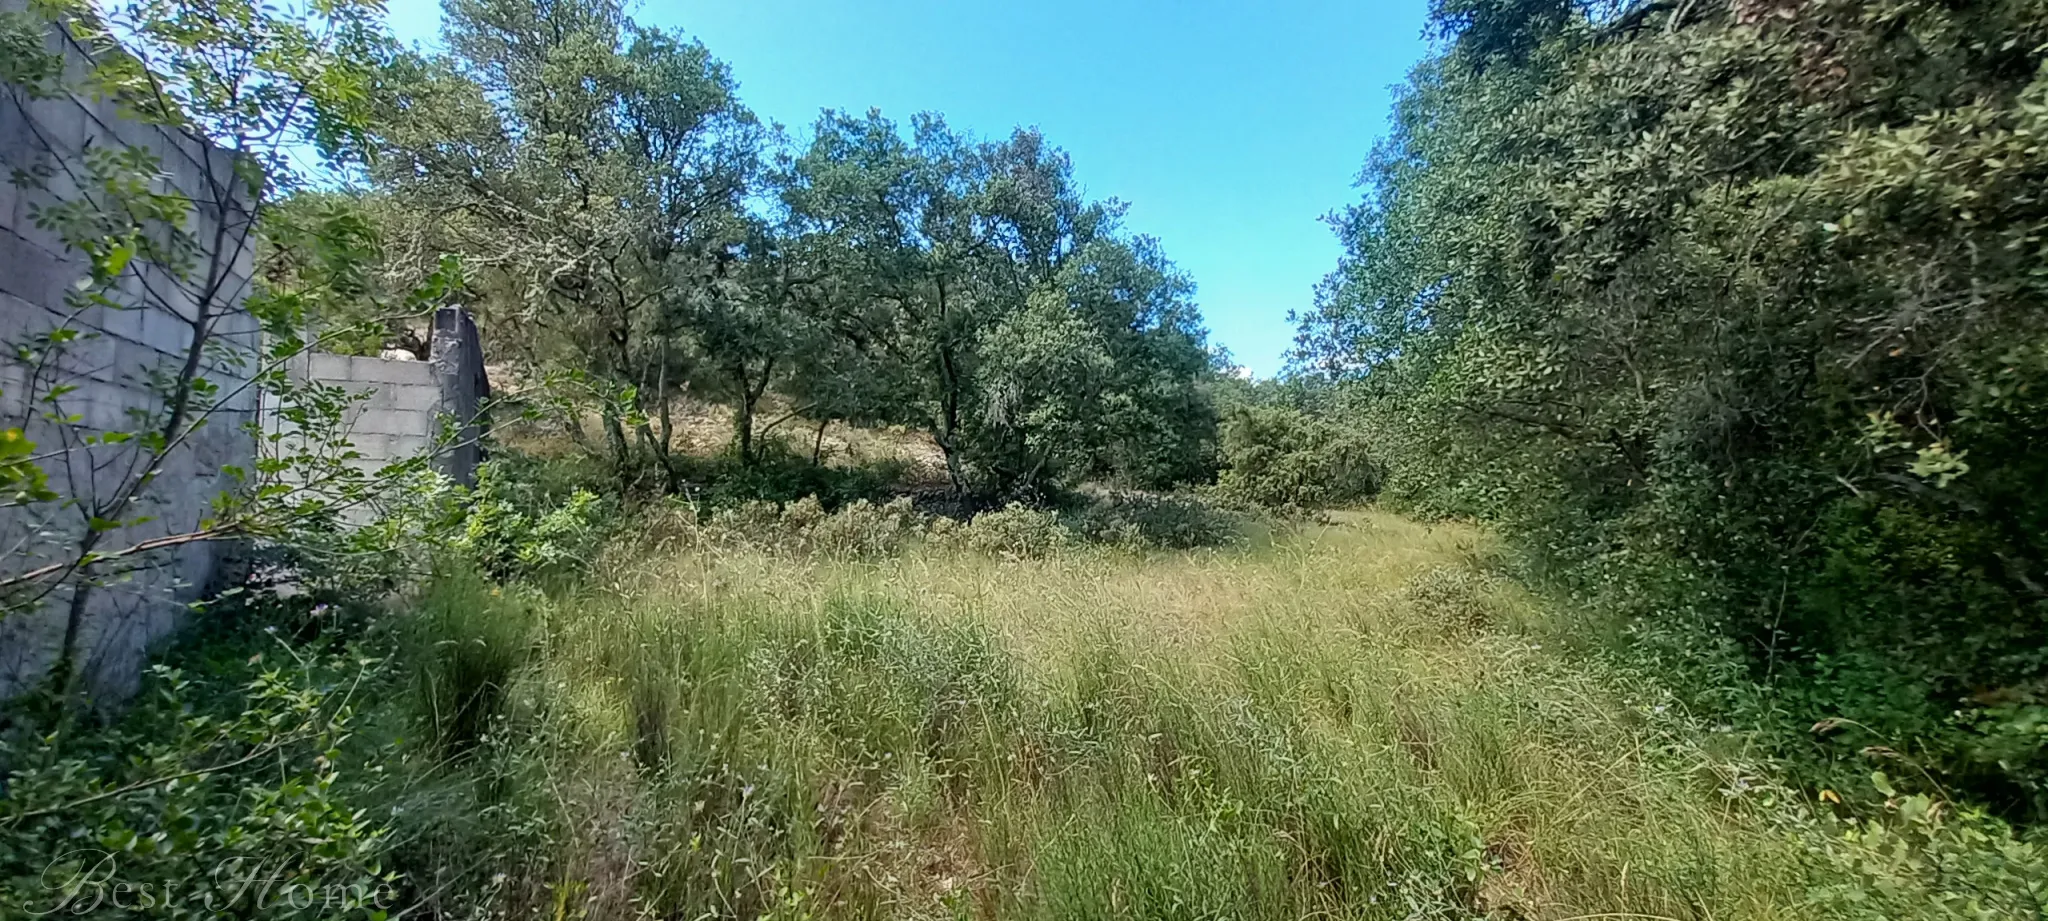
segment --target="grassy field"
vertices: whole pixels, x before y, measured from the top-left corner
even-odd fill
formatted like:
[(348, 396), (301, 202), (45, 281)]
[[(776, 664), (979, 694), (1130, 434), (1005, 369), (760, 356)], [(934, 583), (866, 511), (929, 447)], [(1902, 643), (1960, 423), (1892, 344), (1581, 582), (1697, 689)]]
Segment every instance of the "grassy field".
[(437, 642), (422, 683), (448, 748), (489, 769), (488, 804), (425, 788), (414, 792), (420, 812), (443, 816), (440, 832), (408, 846), (449, 849), (445, 866), (482, 846), (522, 872), (495, 876), (488, 898), (511, 913), (559, 917), (1391, 918), (1716, 919), (1803, 917), (1794, 838), (1768, 829), (1742, 782), (1694, 751), (1654, 699), (1632, 699), (1624, 679), (1561, 652), (1541, 606), (1490, 569), (1486, 541), (1472, 530), (1362, 513), (1237, 550), (1145, 555), (1088, 550), (1032, 561), (926, 551), (868, 564), (707, 547), (626, 555), (600, 568), (596, 587), (571, 600), (518, 599), (478, 584), (448, 583), (426, 602), (424, 625)]

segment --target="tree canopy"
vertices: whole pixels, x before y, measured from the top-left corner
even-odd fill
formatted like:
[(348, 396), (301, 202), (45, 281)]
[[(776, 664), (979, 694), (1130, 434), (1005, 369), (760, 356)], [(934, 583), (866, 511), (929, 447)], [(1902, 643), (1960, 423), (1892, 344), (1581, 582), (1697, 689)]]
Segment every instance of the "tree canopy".
[[(397, 54), (385, 74), (386, 115), (364, 208), (375, 214), (393, 264), (459, 253), (494, 341), (536, 377), (564, 381), (561, 420), (580, 439), (586, 411), (600, 419), (606, 453), (622, 471), (651, 457), (678, 489), (667, 411), (685, 393), (734, 407), (734, 455), (751, 464), (774, 427), (789, 416), (904, 426), (928, 433), (943, 456), (955, 492), (1028, 496), (1091, 475), (1154, 487), (1206, 477), (1213, 468), (1215, 417), (1203, 388), (1215, 371), (1191, 285), (1151, 240), (1121, 231), (1122, 204), (1085, 197), (1067, 156), (1030, 128), (996, 141), (973, 138), (927, 113), (904, 126), (878, 113), (827, 112), (801, 136), (760, 122), (738, 101), (732, 76), (701, 44), (634, 24), (615, 0), (457, 0), (446, 7), (445, 54)], [(767, 401), (789, 410), (764, 420)]]
[(2015, 812), (2048, 816), (2048, 768), (2035, 732), (2048, 701), (2048, 510), (2041, 396), (2048, 383), (2043, 252), (2048, 5), (1818, 2), (1643, 3), (1621, 10), (1538, 3), (1445, 0), (1438, 19), (1450, 41), (1402, 91), (1394, 134), (1372, 157), (1365, 200), (1341, 216), (1347, 256), (1300, 319), (1296, 372), (1342, 383), (1387, 465), (1389, 495), (1422, 510), (1505, 521), (1537, 563), (1585, 598), (1614, 606), (1674, 653), (1721, 645), (1772, 688), (1804, 751), (1851, 777), (1867, 746), (1904, 752)]

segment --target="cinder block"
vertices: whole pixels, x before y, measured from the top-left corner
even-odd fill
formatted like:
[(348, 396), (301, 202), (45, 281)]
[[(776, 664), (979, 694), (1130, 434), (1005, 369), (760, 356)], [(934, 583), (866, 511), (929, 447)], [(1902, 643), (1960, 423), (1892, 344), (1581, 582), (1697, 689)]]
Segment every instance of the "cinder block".
[(20, 110), (34, 130), (29, 143), (44, 147), (46, 151), (65, 156), (76, 156), (94, 125), (91, 116), (79, 101), (67, 95), (60, 95), (52, 98), (28, 100)]
[(356, 422), (355, 427), (357, 431), (386, 435), (420, 435), (431, 431), (432, 416), (424, 413), (385, 409), (376, 411), (366, 411)]
[[(131, 289), (135, 304), (163, 311), (189, 322), (197, 317), (201, 289), (157, 266), (143, 265), (124, 282), (124, 288)], [(219, 312), (223, 304), (208, 304), (210, 311)]]
[(385, 389), (373, 387), (364, 388), (359, 385), (351, 389), (351, 411), (353, 419), (360, 420), (387, 415), (400, 411), (395, 407), (390, 393)]
[[(28, 168), (41, 157), (41, 150), (32, 133), (27, 128), (26, 114), (20, 107), (14, 94), (0, 94), (0, 166), (10, 171)], [(0, 212), (0, 221), (9, 218), (8, 213)]]
[(76, 338), (46, 353), (45, 362), (52, 366), (52, 372), (44, 381), (64, 385), (76, 385), (86, 381), (112, 382), (121, 359), (119, 352), (122, 342), (104, 335), (93, 329), (74, 325), (81, 332)]
[(141, 308), (143, 327), (142, 343), (165, 354), (182, 357), (193, 345), (192, 327), (184, 320), (171, 312), (157, 307)]
[(441, 394), (437, 387), (422, 385), (397, 385), (390, 390), (395, 408), (402, 410), (429, 413), (439, 412), (441, 406)]
[(21, 363), (10, 361), (0, 361), (0, 416), (9, 417), (17, 417), (27, 400), (26, 388), (30, 369)]
[(83, 272), (79, 265), (36, 244), (9, 228), (0, 228), (0, 265), (6, 268), (0, 272), (0, 291), (35, 305), (61, 305), (72, 282)]
[(388, 462), (394, 462), (418, 456), (428, 450), (432, 443), (429, 438), (422, 436), (391, 436), (386, 446), (386, 452), (382, 457)]
[(83, 409), (84, 425), (96, 433), (129, 431), (131, 427), (126, 402), (116, 388), (100, 387), (89, 388), (98, 391), (90, 395)]
[(111, 336), (138, 344), (146, 344), (142, 309), (109, 309), (105, 311), (100, 323), (101, 330)]
[(345, 383), (352, 379), (350, 357), (325, 353), (311, 353), (307, 359), (307, 379), (327, 383)]
[(380, 459), (388, 456), (394, 435), (358, 431), (350, 434), (347, 440), (354, 451), (365, 458)]
[(431, 365), (423, 362), (364, 357), (356, 360), (353, 370), (361, 380), (392, 384), (419, 386), (434, 386), (434, 373)]
[(111, 344), (114, 354), (112, 366), (102, 380), (140, 394), (149, 394), (155, 399), (161, 399), (152, 385), (155, 378), (168, 379), (178, 371), (180, 358), (149, 346), (109, 337), (103, 340)]
[(261, 326), (254, 316), (239, 308), (221, 315), (214, 323), (212, 337), (230, 344), (237, 348), (252, 352), (260, 350), (263, 344), (261, 338)]
[(20, 206), (21, 190), (14, 182), (13, 168), (4, 162), (0, 162), (0, 225), (12, 226), (17, 219), (16, 214)]

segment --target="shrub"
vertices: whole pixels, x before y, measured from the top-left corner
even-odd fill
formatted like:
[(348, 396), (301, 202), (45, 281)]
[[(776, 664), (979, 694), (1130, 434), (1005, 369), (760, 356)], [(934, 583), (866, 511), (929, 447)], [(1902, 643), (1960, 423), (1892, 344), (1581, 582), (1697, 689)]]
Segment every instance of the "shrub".
[(1830, 917), (1850, 919), (1951, 918), (2037, 918), (2043, 909), (2042, 880), (2048, 879), (2048, 847), (2014, 837), (2008, 826), (1976, 809), (1959, 809), (1924, 795), (1904, 795), (1880, 772), (1870, 778), (1886, 801), (1881, 816), (1821, 824), (1829, 834), (1808, 833), (1823, 881), (1810, 895), (1815, 908), (1825, 909)]
[(728, 456), (708, 465), (704, 473), (711, 482), (701, 498), (713, 507), (724, 507), (754, 501), (785, 503), (815, 496), (825, 508), (834, 509), (859, 499), (880, 499), (908, 476), (908, 462), (892, 458), (852, 467), (828, 466), (814, 463), (806, 456), (798, 455), (780, 442), (763, 443), (751, 463), (742, 463)]
[(1132, 548), (1185, 549), (1226, 545), (1241, 539), (1243, 522), (1233, 515), (1193, 496), (1156, 496), (1134, 493), (1118, 493), (1092, 501), (1077, 516), (1076, 529), (1089, 540)]
[(1494, 618), (1494, 608), (1487, 594), (1490, 586), (1486, 577), (1469, 569), (1439, 566), (1428, 569), (1414, 577), (1405, 588), (1406, 600), (1450, 632), (1474, 631), (1490, 625)]
[(134, 708), (111, 727), (41, 733), (17, 730), (0, 741), (6, 795), (0, 799), (0, 903), (31, 913), (97, 917), (374, 918), (396, 907), (402, 881), (385, 867), (391, 832), (352, 801), (351, 792), (380, 773), (382, 757), (355, 740), (358, 706), (374, 698), (385, 672), (380, 661), (348, 654), (321, 655), (273, 647), (230, 675), (210, 676), (158, 665)]
[(749, 547), (791, 553), (812, 553), (839, 559), (869, 559), (899, 553), (925, 533), (928, 518), (916, 511), (908, 498), (900, 497), (880, 505), (861, 498), (829, 513), (818, 497), (808, 496), (785, 505), (756, 500), (720, 508), (701, 518), (691, 507), (679, 506), (649, 514), (649, 527), (640, 530), (686, 546), (706, 544)]
[(615, 519), (615, 503), (578, 487), (556, 504), (531, 482), (508, 477), (509, 469), (493, 461), (479, 467), (477, 486), (457, 496), (463, 514), (447, 545), (467, 563), (498, 579), (536, 578), (545, 579), (572, 576), (586, 568), (610, 534), (609, 522)]
[(1223, 469), (1218, 478), (1218, 491), (1233, 500), (1261, 506), (1314, 509), (1333, 507), (1370, 498), (1378, 492), (1379, 473), (1362, 434), (1357, 429), (1286, 406), (1250, 405), (1234, 408), (1222, 428)]
[(1013, 502), (999, 510), (979, 513), (965, 526), (957, 529), (957, 540), (965, 547), (976, 552), (1013, 559), (1032, 559), (1053, 556), (1077, 543), (1078, 535), (1061, 523), (1056, 512), (1038, 509)]
[(816, 516), (799, 534), (809, 550), (829, 556), (844, 558), (873, 558), (897, 553), (924, 531), (924, 517), (915, 511), (909, 498), (900, 497), (882, 505), (876, 505), (864, 499), (854, 501), (834, 514)]

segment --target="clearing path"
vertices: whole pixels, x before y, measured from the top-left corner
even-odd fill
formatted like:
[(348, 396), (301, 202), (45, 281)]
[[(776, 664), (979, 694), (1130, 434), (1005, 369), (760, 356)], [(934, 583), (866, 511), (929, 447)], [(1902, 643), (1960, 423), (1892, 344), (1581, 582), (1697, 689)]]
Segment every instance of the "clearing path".
[(528, 883), (537, 904), (571, 880), (596, 918), (634, 915), (814, 917), (1738, 919), (1802, 916), (1795, 842), (1769, 827), (1733, 779), (1663, 726), (1660, 708), (1600, 669), (1546, 648), (1543, 610), (1512, 582), (1490, 573), (1482, 534), (1362, 513), (1239, 550), (1143, 555), (1089, 551), (1022, 561), (926, 550), (878, 562), (843, 562), (705, 544), (608, 565), (599, 594), (533, 610), (537, 652), (508, 692), (532, 795), (556, 823), (546, 879)]

